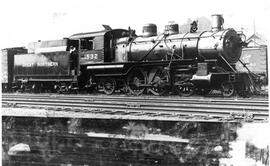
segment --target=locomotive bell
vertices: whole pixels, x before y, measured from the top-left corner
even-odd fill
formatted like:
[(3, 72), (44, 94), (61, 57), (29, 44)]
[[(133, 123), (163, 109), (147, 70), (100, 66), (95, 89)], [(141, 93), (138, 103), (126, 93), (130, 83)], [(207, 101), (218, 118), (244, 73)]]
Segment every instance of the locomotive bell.
[(213, 16), (212, 14), (212, 31), (218, 31), (223, 30), (223, 26), (224, 20), (222, 15), (218, 14), (214, 14)]
[(169, 23), (171, 24), (165, 25), (165, 32), (169, 34), (169, 35), (174, 34), (178, 34), (179, 32), (179, 28), (178, 24), (174, 23)]
[(143, 37), (147, 37), (156, 36), (157, 34), (157, 26), (155, 24), (149, 23), (147, 25), (146, 23), (143, 27)]

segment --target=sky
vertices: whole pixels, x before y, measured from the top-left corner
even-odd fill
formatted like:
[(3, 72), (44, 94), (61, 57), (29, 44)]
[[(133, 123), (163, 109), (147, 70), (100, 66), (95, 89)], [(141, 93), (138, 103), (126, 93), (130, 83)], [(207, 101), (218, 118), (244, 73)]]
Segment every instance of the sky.
[(242, 30), (249, 36), (253, 33), (255, 24), (255, 31), (263, 35), (268, 39), (270, 26), (268, 17), (270, 14), (270, 0), (225, 0), (221, 1), (215, 0), (138, 0), (62, 0), (0, 0), (0, 18), (1, 22), (0, 35), (0, 49), (11, 47), (23, 46), (27, 46), (28, 43), (40, 40), (48, 40), (61, 39), (69, 36), (75, 33), (97, 31), (103, 29), (102, 24), (110, 25), (113, 28), (129, 28), (135, 29), (137, 34), (141, 34), (142, 30), (142, 26), (146, 23), (155, 23), (158, 27), (158, 31), (163, 31), (165, 25), (170, 21), (174, 21), (180, 25), (186, 23), (188, 18), (193, 19), (204, 16), (210, 19), (212, 14), (222, 14), (225, 20), (224, 28), (234, 28), (237, 30)]

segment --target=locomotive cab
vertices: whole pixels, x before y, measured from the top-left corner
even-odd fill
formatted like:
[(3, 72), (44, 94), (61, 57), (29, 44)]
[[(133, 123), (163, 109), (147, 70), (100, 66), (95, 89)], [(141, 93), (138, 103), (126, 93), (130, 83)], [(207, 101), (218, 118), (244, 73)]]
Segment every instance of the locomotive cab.
[(79, 49), (80, 65), (86, 66), (109, 62), (117, 62), (118, 58), (115, 54), (115, 47), (116, 39), (129, 36), (128, 35), (128, 31), (123, 29), (116, 29), (112, 30), (106, 30), (94, 32), (86, 33), (81, 33), (75, 34), (69, 37), (69, 39), (73, 39), (79, 40)]

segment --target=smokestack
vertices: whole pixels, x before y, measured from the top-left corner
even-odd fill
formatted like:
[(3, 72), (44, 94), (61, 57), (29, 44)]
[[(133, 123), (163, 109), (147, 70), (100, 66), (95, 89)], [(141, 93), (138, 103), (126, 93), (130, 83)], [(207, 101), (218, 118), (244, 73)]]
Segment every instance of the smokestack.
[(212, 16), (212, 31), (218, 31), (223, 30), (223, 26), (224, 20), (222, 15), (220, 14), (215, 14), (213, 15)]

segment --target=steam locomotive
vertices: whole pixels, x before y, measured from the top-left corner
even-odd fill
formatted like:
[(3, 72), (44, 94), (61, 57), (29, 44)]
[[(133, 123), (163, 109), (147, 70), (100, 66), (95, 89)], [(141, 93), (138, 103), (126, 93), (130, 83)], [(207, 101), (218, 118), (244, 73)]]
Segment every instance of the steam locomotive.
[(164, 34), (157, 35), (157, 28), (155, 24), (144, 24), (142, 36), (137, 36), (133, 30), (117, 29), (112, 29), (109, 27), (102, 31), (86, 33), (79, 33), (60, 40), (43, 41), (30, 44), (29, 49), (21, 48), (16, 48), (4, 49), (6, 58), (5, 64), (6, 68), (3, 78), (6, 78), (5, 84), (2, 85), (4, 90), (9, 90), (30, 91), (34, 92), (41, 91), (51, 91), (66, 92), (95, 89), (101, 90), (108, 95), (121, 90), (132, 94), (137, 95), (147, 92), (157, 95), (175, 92), (183, 96), (189, 96), (195, 93), (203, 94), (207, 94), (214, 89), (220, 90), (224, 96), (231, 96), (236, 92), (240, 95), (249, 93), (253, 90), (249, 84), (252, 80), (248, 73), (242, 72), (238, 72), (235, 68), (235, 63), (239, 60), (244, 42), (241, 35), (233, 29), (223, 29), (223, 17), (220, 15), (212, 15), (212, 31), (197, 32), (196, 22), (193, 22), (190, 32), (180, 34), (178, 25), (174, 23), (166, 25)]

